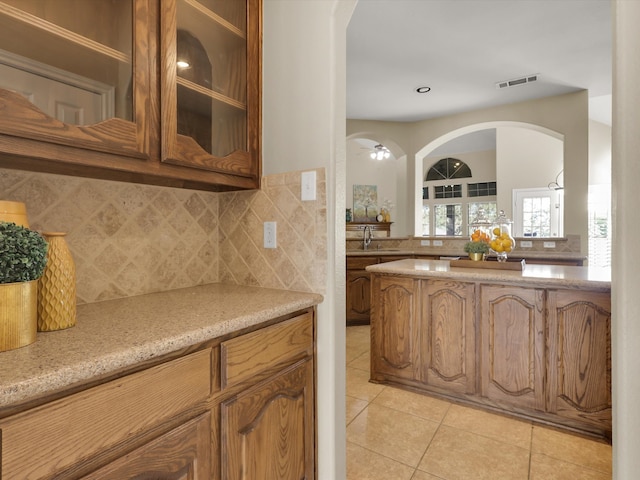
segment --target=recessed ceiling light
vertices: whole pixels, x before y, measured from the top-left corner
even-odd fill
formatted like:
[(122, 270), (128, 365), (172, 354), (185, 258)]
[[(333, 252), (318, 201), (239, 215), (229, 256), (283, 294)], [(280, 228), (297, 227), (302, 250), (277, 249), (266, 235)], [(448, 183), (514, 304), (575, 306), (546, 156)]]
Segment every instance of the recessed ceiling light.
[(422, 86), (424, 87), (420, 87), (416, 88), (416, 92), (419, 93), (427, 93), (431, 91), (431, 87)]
[(176, 64), (178, 68), (183, 69), (189, 68), (190, 67), (190, 63), (186, 61), (182, 60), (178, 60)]

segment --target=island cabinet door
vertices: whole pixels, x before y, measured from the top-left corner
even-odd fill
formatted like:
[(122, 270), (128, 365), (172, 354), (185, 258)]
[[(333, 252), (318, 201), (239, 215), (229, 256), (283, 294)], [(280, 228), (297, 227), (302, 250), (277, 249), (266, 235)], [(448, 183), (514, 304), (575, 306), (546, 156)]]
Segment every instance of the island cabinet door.
[(480, 335), (480, 358), (481, 364), (480, 379), (481, 395), (499, 406), (503, 406), (544, 411), (545, 407), (544, 384), (545, 369), (544, 290), (509, 286), (482, 285), (480, 298), (481, 306)]
[(425, 280), (422, 285), (423, 289), (422, 293), (421, 334), (422, 366), (421, 376), (424, 383), (434, 387), (442, 387), (448, 392), (453, 392), (473, 394), (476, 390), (475, 325), (475, 284), (450, 281)]
[(420, 367), (419, 342), (419, 326), (418, 317), (420, 309), (418, 304), (420, 283), (416, 279), (374, 275), (372, 281), (371, 352), (372, 363), (371, 379), (376, 380), (383, 380), (389, 376), (397, 379), (418, 380)]
[(550, 412), (562, 417), (593, 425), (597, 431), (611, 434), (611, 306), (609, 293), (570, 291), (549, 291), (548, 310), (549, 334), (549, 368), (548, 407)]

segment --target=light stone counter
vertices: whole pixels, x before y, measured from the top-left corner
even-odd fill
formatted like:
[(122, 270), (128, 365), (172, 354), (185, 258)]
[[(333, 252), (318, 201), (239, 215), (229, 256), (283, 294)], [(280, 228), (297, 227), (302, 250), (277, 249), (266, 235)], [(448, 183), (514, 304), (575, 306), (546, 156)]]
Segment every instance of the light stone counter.
[(77, 325), (69, 329), (55, 332), (38, 333), (36, 342), (26, 347), (0, 353), (0, 410), (21, 404), (55, 392), (121, 371), (138, 363), (151, 360), (162, 356), (320, 303), (324, 298), (319, 294), (220, 284), (212, 284), (78, 306)]
[(372, 273), (377, 273), (424, 277), (432, 277), (449, 278), (464, 281), (496, 282), (523, 285), (584, 289), (600, 291), (611, 291), (611, 276), (610, 269), (599, 267), (589, 267), (527, 264), (522, 271), (512, 270), (503, 270), (488, 268), (468, 268), (452, 267), (450, 262), (445, 260), (427, 260), (407, 259), (367, 266), (366, 270)]

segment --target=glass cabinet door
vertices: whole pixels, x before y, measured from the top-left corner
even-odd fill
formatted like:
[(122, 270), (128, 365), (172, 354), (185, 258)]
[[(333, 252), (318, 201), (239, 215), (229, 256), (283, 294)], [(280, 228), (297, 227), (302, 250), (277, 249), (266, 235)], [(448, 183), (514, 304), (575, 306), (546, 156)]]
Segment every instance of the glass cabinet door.
[(255, 178), (259, 171), (260, 66), (259, 53), (260, 24), (258, 0), (176, 0), (175, 5), (170, 2), (163, 3), (161, 15), (163, 42), (162, 120), (163, 124), (162, 157), (164, 162)]
[(0, 105), (4, 112), (0, 119), (0, 133), (48, 142), (142, 158), (148, 156), (148, 131), (147, 127), (149, 86), (147, 4), (146, 0), (1, 0), (0, 5)]

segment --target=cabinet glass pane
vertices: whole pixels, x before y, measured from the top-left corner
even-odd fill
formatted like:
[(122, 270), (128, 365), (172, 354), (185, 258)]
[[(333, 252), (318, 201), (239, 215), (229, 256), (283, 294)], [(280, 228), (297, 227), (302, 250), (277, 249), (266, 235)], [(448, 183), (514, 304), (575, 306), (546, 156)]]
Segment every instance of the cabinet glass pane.
[(198, 0), (201, 4), (233, 25), (244, 33), (246, 33), (246, 20), (247, 16), (246, 11), (246, 0)]
[(89, 125), (114, 117), (133, 121), (132, 104), (133, 0), (6, 0), (0, 4), (0, 87), (20, 93), (48, 115), (69, 124)]
[(177, 0), (177, 28), (176, 37), (178, 134), (191, 136), (205, 150), (215, 156), (225, 156), (236, 150), (247, 150), (247, 91), (246, 80), (247, 76), (246, 17), (246, 2), (238, 0), (211, 1)]

